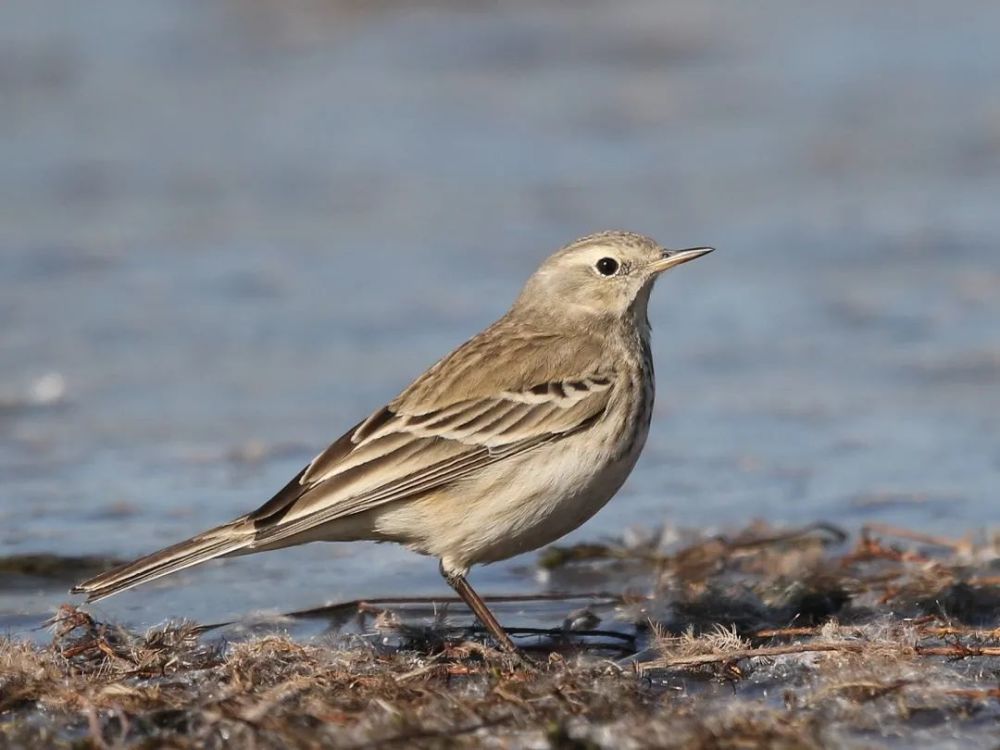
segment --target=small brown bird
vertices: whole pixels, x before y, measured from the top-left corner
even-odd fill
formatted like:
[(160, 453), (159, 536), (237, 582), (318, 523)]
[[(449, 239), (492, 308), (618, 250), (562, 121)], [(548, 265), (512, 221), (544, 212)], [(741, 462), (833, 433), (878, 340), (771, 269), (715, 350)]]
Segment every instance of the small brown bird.
[(214, 558), (245, 554), (316, 541), (388, 540), (439, 559), (442, 574), (503, 648), (515, 652), (515, 644), (465, 578), (472, 565), (497, 561), (550, 543), (582, 524), (607, 503), (628, 477), (644, 445), (653, 409), (654, 379), (647, 306), (654, 281), (663, 271), (712, 252), (706, 247), (672, 251), (639, 234), (614, 230), (582, 238), (551, 255), (528, 281), (509, 312), (426, 371), (392, 401), (356, 425), (314, 459), (268, 502), (247, 515), (85, 581), (71, 590), (93, 601)]

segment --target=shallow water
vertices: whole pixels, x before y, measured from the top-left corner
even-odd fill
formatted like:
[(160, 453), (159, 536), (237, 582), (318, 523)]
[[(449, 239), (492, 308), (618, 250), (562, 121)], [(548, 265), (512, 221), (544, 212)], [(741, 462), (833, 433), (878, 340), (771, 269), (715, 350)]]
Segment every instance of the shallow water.
[[(640, 0), (568, 8), (555, 3), (452, 4), (269, 3), (3, 3), (0, 13), (0, 554), (137, 555), (238, 515), (262, 502), (320, 448), (397, 391), (426, 366), (501, 313), (542, 256), (569, 239), (602, 227), (647, 231), (673, 247), (713, 243), (720, 251), (660, 282), (651, 308), (659, 382), (658, 409), (645, 456), (621, 495), (571, 538), (582, 540), (660, 522), (724, 528), (758, 516), (778, 524), (828, 519), (852, 528), (872, 519), (950, 535), (997, 525), (1000, 481), (1000, 86), (1000, 6), (994, 3), (666, 3)], [(143, 625), (178, 616), (214, 621), (382, 594), (445, 593), (434, 563), (392, 546), (315, 545), (203, 567), (97, 605), (100, 615)], [(65, 582), (8, 577), (0, 590), (0, 629), (26, 635), (66, 597)], [(474, 571), (473, 582), (486, 592), (544, 590), (526, 557)]]

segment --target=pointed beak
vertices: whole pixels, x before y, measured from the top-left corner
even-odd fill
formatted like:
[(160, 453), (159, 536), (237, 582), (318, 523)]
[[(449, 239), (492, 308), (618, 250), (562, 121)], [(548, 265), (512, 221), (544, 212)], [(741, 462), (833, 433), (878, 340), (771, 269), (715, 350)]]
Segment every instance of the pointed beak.
[(657, 275), (675, 266), (685, 263), (713, 252), (714, 248), (708, 247), (698, 247), (689, 249), (677, 250), (663, 250), (662, 258), (650, 264), (649, 268), (652, 273)]

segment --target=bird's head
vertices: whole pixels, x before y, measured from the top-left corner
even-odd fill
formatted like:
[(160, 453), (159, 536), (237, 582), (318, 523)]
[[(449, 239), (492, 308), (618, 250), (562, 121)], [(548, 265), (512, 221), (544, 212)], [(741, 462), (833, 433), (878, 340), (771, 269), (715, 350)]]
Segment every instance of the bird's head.
[(583, 322), (590, 319), (635, 317), (636, 322), (645, 322), (649, 294), (655, 281), (664, 271), (712, 252), (712, 248), (702, 247), (680, 250), (665, 249), (649, 237), (625, 231), (608, 231), (584, 237), (562, 248), (547, 259), (525, 285), (513, 308), (536, 314), (553, 314), (564, 319)]

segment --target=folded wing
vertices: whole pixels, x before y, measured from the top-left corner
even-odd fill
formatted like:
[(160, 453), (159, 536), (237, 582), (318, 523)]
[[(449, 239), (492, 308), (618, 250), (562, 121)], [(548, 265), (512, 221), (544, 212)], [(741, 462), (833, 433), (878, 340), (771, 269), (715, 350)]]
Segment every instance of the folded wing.
[(497, 462), (586, 429), (603, 416), (615, 383), (612, 372), (596, 372), (569, 379), (550, 380), (482, 396), (420, 408), (420, 400), (400, 398), (356, 426), (317, 457), (273, 499), (245, 519), (256, 526), (255, 546), (274, 543), (330, 521), (426, 493), (461, 479)]

